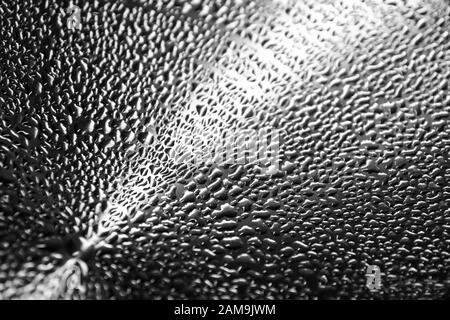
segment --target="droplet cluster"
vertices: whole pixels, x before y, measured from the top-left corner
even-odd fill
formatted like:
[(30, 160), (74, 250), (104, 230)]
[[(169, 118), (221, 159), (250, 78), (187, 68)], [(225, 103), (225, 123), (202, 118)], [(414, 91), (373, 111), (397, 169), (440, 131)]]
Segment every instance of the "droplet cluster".
[[(449, 158), (450, 5), (444, 0), (353, 1), (225, 0), (185, 1), (178, 0), (50, 1), (25, 0), (0, 2), (0, 298), (128, 299), (133, 298), (170, 299), (241, 298), (249, 299), (448, 298), (450, 293), (450, 177)], [(186, 150), (204, 139), (214, 148), (228, 134), (263, 128), (275, 129), (280, 135), (279, 166), (266, 167), (256, 161), (229, 163), (174, 161), (182, 136), (190, 136)], [(377, 265), (382, 273), (380, 290), (372, 293), (366, 286), (366, 265)], [(68, 28), (68, 5), (80, 7), (81, 29)]]

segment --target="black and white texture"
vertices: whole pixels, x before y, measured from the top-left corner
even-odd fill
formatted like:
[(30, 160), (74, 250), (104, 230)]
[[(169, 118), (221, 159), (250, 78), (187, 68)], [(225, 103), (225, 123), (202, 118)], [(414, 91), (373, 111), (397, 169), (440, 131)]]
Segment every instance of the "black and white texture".
[[(0, 1), (0, 299), (206, 299), (381, 299), (450, 298), (450, 176), (449, 159), (450, 3), (443, 0), (263, 1), (229, 0), (195, 1), (162, 0), (94, 1), (6, 0)], [(253, 161), (222, 163), (215, 161), (191, 161), (194, 154), (204, 155), (232, 136), (249, 129), (258, 132), (266, 127), (279, 135), (278, 167)], [(381, 269), (381, 289), (368, 290), (366, 273), (369, 265)], [(75, 12), (69, 8), (79, 8), (79, 20), (71, 20)]]

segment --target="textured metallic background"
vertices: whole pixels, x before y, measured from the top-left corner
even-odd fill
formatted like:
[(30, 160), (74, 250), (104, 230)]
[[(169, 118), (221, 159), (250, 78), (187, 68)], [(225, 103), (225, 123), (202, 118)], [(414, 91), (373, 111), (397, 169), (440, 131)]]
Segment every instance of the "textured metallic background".
[[(190, 1), (57, 1), (3, 0), (0, 5), (0, 298), (270, 298), (293, 299), (316, 298), (449, 298), (450, 286), (450, 184), (449, 153), (450, 7), (445, 1)], [(265, 171), (260, 163), (236, 165), (178, 163), (172, 160), (179, 131), (195, 139), (262, 127), (277, 129), (281, 136), (279, 170)], [(369, 264), (381, 267), (382, 288), (374, 293), (367, 289), (365, 271)], [(81, 8), (81, 29), (70, 30), (67, 24), (69, 5)]]

